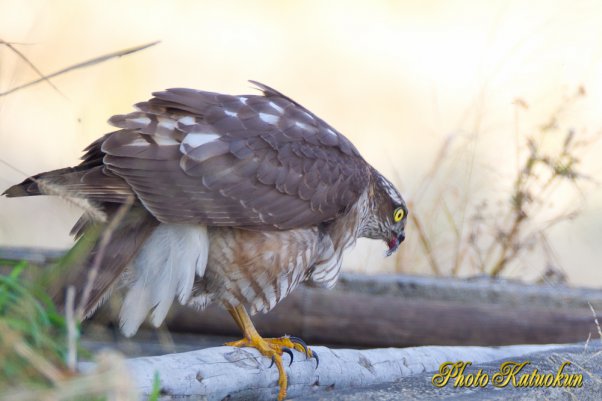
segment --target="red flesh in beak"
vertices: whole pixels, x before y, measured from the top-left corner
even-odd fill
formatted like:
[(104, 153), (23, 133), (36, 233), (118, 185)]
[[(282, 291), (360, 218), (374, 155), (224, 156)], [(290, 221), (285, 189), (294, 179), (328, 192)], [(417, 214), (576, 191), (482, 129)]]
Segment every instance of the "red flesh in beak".
[(399, 245), (399, 242), (397, 237), (393, 236), (387, 243), (388, 248), (389, 248), (387, 252), (386, 253), (387, 256), (389, 256), (394, 252), (396, 251)]

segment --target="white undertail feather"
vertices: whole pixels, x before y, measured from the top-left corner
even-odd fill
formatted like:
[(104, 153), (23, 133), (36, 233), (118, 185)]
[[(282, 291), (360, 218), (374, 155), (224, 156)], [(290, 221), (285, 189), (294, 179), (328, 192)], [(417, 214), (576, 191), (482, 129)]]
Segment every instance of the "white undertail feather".
[(130, 267), (130, 288), (126, 296), (120, 312), (120, 327), (125, 336), (130, 336), (134, 334), (152, 309), (151, 323), (157, 328), (164, 320), (176, 295), (180, 304), (185, 304), (189, 301), (196, 275), (202, 277), (205, 272), (208, 257), (209, 241), (206, 226), (183, 224), (160, 224), (146, 241)]

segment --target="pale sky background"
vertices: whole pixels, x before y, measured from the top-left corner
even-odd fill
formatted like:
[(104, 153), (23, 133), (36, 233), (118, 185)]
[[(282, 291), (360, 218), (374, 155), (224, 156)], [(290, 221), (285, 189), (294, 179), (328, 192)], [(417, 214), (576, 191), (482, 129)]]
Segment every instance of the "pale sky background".
[[(106, 53), (160, 39), (163, 43), (140, 53), (67, 74), (54, 80), (66, 99), (44, 83), (0, 99), (0, 190), (24, 179), (25, 175), (76, 164), (83, 148), (110, 128), (105, 122), (111, 115), (129, 112), (133, 103), (147, 99), (152, 91), (173, 87), (189, 87), (236, 94), (253, 92), (248, 78), (269, 84), (301, 103), (349, 137), (371, 164), (398, 182), (407, 200), (413, 201), (442, 144), (449, 138), (455, 137), (442, 179), (432, 182), (436, 189), (426, 193), (414, 209), (430, 232), (440, 264), (448, 271), (450, 248), (449, 225), (443, 224), (443, 211), (427, 209), (432, 197), (445, 196), (452, 208), (444, 215), (468, 216), (482, 199), (507, 202), (517, 163), (517, 144), (543, 124), (560, 104), (582, 85), (588, 94), (559, 116), (559, 135), (572, 127), (580, 138), (593, 138), (602, 131), (602, 3), (598, 1), (269, 1), (56, 1), (0, 0), (0, 40), (26, 44), (17, 47), (45, 73)], [(577, 205), (583, 208), (578, 218), (559, 224), (548, 232), (554, 260), (575, 285), (602, 286), (602, 192), (597, 182), (582, 185), (582, 196), (568, 186), (559, 188), (538, 223)], [(81, 211), (62, 200), (49, 198), (5, 199), (0, 197), (0, 244), (66, 248), (72, 243), (68, 233)], [(415, 232), (410, 225), (402, 257), (383, 259), (385, 244), (364, 241), (344, 260), (347, 270), (431, 274)], [(0, 92), (36, 77), (34, 73), (7, 48), (0, 46)], [(510, 265), (506, 275), (535, 279), (540, 275), (547, 259), (535, 252)], [(597, 181), (602, 175), (601, 147), (599, 141), (586, 149), (579, 169)], [(529, 105), (527, 110), (514, 105), (517, 97)], [(460, 272), (466, 276), (477, 273), (468, 266)]]

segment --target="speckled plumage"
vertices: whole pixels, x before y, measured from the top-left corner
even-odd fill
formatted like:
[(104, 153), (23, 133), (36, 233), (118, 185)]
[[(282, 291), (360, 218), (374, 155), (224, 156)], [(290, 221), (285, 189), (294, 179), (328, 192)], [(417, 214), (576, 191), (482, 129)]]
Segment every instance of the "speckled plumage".
[[(174, 299), (201, 308), (215, 301), (228, 308), (243, 304), (253, 312), (268, 312), (300, 283), (331, 287), (338, 277), (343, 251), (361, 237), (383, 239), (393, 252), (403, 239), (407, 211), (404, 201), (393, 185), (366, 162), (347, 138), (296, 102), (267, 86), (255, 83), (264, 94), (235, 96), (187, 89), (173, 89), (155, 93), (151, 100), (136, 105), (138, 111), (112, 117), (109, 122), (120, 130), (105, 135), (89, 146), (80, 165), (37, 175), (7, 190), (7, 196), (39, 195), (43, 192), (40, 182), (48, 182), (61, 187), (64, 193), (89, 199), (111, 217), (128, 198), (135, 199), (133, 207), (117, 228), (114, 241), (109, 242), (107, 262), (103, 264), (87, 305), (91, 311), (120, 278), (130, 286), (120, 315), (125, 334), (133, 334), (149, 313), (155, 326), (161, 323)], [(81, 269), (69, 275), (65, 285), (73, 283), (80, 292), (87, 277), (85, 262)], [(84, 216), (73, 229), (77, 237), (84, 235), (91, 223)], [(402, 219), (393, 222), (394, 211), (403, 209)]]

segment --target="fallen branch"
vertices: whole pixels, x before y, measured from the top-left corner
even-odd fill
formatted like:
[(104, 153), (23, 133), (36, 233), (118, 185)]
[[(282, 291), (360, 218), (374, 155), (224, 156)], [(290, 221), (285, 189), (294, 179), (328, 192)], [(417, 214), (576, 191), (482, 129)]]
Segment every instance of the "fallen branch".
[[(449, 361), (470, 361), (475, 364), (520, 356), (535, 352), (548, 351), (564, 347), (560, 345), (519, 345), (493, 348), (433, 346), (402, 349), (371, 349), (367, 350), (333, 349), (318, 346), (311, 348), (319, 354), (320, 363), (317, 369), (315, 359), (307, 360), (302, 353), (294, 351), (294, 362), (286, 368), (289, 379), (287, 398), (291, 398), (333, 390), (360, 388), (399, 381), (401, 378), (431, 371), (437, 371), (442, 363)], [(270, 360), (260, 355), (255, 349), (247, 348), (240, 349), (224, 346), (183, 353), (131, 359), (127, 361), (129, 371), (142, 394), (147, 395), (151, 392), (155, 372), (159, 372), (162, 394), (174, 397), (193, 397), (210, 401), (227, 400), (274, 400), (278, 391), (277, 384), (278, 374), (276, 369), (270, 366)], [(95, 366), (91, 363), (81, 363), (81, 371), (88, 371)]]

